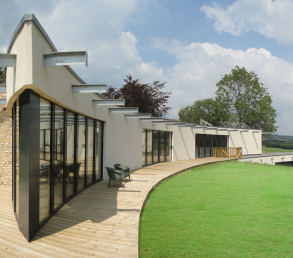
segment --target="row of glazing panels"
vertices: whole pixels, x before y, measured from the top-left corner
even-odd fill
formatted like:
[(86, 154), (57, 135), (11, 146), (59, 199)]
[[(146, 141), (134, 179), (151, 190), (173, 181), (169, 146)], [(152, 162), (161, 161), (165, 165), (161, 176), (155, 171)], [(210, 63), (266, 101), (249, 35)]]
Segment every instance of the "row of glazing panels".
[(228, 147), (228, 136), (222, 135), (218, 135), (200, 134), (196, 134), (195, 149), (195, 158), (208, 157), (212, 157), (213, 155), (213, 147)]
[(153, 130), (147, 129), (143, 129), (142, 140), (142, 166), (147, 165), (148, 165), (160, 162), (171, 161), (172, 159), (172, 132)]
[[(63, 204), (85, 188), (102, 179), (102, 150), (103, 122), (101, 122), (65, 109), (40, 97), (39, 106), (40, 116), (38, 121), (40, 126), (39, 135), (34, 135), (35, 140), (39, 145), (38, 161), (39, 175), (37, 179), (39, 183), (39, 221), (40, 225), (51, 215), (57, 211)], [(22, 155), (19, 150), (19, 132), (20, 128), (21, 112), (19, 108), (19, 100), (14, 104), (13, 115), (13, 154), (13, 196), (14, 210), (18, 219), (19, 217), (19, 175), (22, 171), (19, 165), (19, 160)]]

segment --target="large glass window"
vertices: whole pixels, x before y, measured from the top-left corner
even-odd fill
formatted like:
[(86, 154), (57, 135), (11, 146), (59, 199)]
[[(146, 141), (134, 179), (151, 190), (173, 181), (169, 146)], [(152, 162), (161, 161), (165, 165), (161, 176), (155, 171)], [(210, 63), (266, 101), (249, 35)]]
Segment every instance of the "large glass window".
[(75, 134), (75, 126), (74, 128), (75, 120), (75, 115), (72, 111), (67, 111), (67, 121), (66, 144), (67, 142), (66, 150), (66, 154), (67, 158), (66, 159), (66, 166), (64, 170), (65, 171), (66, 183), (66, 196), (67, 198), (73, 194), (74, 192), (74, 181), (75, 183), (74, 176), (75, 171), (74, 162), (74, 154), (75, 144), (74, 140)]
[(87, 185), (93, 183), (93, 163), (94, 145), (94, 120), (89, 118), (87, 120), (88, 131), (87, 136), (87, 159), (86, 163), (87, 169), (86, 167), (87, 181)]
[[(50, 161), (50, 143), (49, 145), (50, 139), (50, 129), (41, 129), (40, 132), (40, 158), (45, 161)], [(46, 117), (43, 117), (43, 122), (45, 118)]]
[(198, 134), (196, 134), (195, 141), (195, 158), (199, 158), (199, 145), (200, 135)]
[(211, 145), (212, 141), (211, 140), (211, 135), (205, 135), (206, 140), (206, 144), (204, 145), (206, 145), (205, 152), (205, 157), (210, 157), (211, 155), (211, 148), (212, 150)]
[(222, 135), (218, 135), (217, 137), (218, 139), (217, 143), (218, 141), (218, 146), (216, 147), (224, 147), (223, 144), (223, 139)]
[(55, 108), (55, 134), (54, 139), (55, 137), (54, 156), (53, 170), (54, 184), (54, 209), (58, 207), (63, 201), (63, 157), (64, 125), (64, 111), (61, 107), (56, 105)]
[(157, 163), (160, 160), (158, 160), (159, 140), (159, 131), (153, 131), (153, 163)]
[[(172, 159), (171, 153), (172, 151), (172, 134), (171, 132), (152, 130), (147, 129), (143, 129), (142, 138), (142, 163), (143, 165), (147, 165), (160, 162), (171, 161)], [(146, 161), (145, 159), (146, 156)]]
[(228, 136), (223, 135), (222, 138), (223, 136), (222, 144), (223, 142), (223, 147), (228, 147)]
[(159, 143), (160, 141), (159, 146), (159, 162), (164, 162), (165, 160), (165, 131), (159, 131)]
[(86, 145), (85, 140), (85, 133), (86, 135), (85, 127), (86, 119), (84, 116), (80, 115), (78, 117), (78, 124), (77, 147), (77, 167), (76, 167), (78, 178), (78, 184), (77, 182), (78, 187), (78, 191), (79, 191), (85, 188), (85, 149)]
[(102, 179), (102, 141), (102, 126), (103, 126), (102, 122), (96, 121), (96, 127), (95, 144), (95, 156), (96, 154), (95, 161), (95, 166), (96, 180), (98, 180)]
[(172, 132), (166, 132), (166, 161), (172, 161)]
[[(87, 182), (87, 186), (93, 183), (95, 177), (97, 181), (102, 179), (102, 152), (103, 122), (98, 121), (75, 113), (42, 98), (31, 90), (26, 90), (21, 97), (14, 105), (13, 110), (12, 136), (13, 144), (13, 160), (12, 169), (13, 201), (15, 216), (22, 222), (26, 215), (33, 222), (28, 225), (18, 225), (25, 229), (35, 229), (40, 226), (61, 207), (63, 203), (85, 188), (85, 182)], [(37, 212), (29, 210), (29, 214), (27, 214), (27, 207), (19, 204), (19, 197), (26, 199), (31, 207), (37, 208)], [(22, 164), (20, 169), (19, 161), (30, 161)], [(22, 189), (24, 197), (19, 193)], [(24, 177), (20, 182), (20, 175)], [(24, 150), (19, 152), (20, 147)], [(39, 195), (39, 199), (34, 198)]]
[(143, 129), (142, 138), (142, 164), (143, 166), (146, 165), (146, 135), (147, 129)]
[(146, 142), (147, 148), (147, 165), (152, 164), (152, 157), (153, 153), (152, 142), (152, 130), (147, 130), (147, 140), (146, 138), (147, 144)]
[(218, 147), (217, 142), (217, 137), (219, 136), (216, 135), (211, 136), (213, 137), (213, 147)]
[(204, 152), (205, 148), (205, 137), (203, 136), (206, 136), (202, 134), (200, 135), (199, 136), (199, 156), (200, 158), (205, 156), (205, 150)]
[(195, 145), (195, 156), (196, 158), (201, 157), (209, 157), (213, 156), (213, 147), (227, 147), (228, 145), (228, 136), (222, 135), (216, 135), (200, 134), (196, 134)]
[(39, 192), (40, 196), (39, 201), (39, 222), (42, 222), (50, 213), (50, 174), (51, 170), (50, 163), (50, 142), (51, 136), (50, 138), (51, 126), (51, 103), (47, 100), (40, 98), (40, 130), (45, 132), (43, 139), (40, 139), (40, 150), (44, 150), (45, 155), (43, 156), (40, 155), (40, 167), (39, 188)]

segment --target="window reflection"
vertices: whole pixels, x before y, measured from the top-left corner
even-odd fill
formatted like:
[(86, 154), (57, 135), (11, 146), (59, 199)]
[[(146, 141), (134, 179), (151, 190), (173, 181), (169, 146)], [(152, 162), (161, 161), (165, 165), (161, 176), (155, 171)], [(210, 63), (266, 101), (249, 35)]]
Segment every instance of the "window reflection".
[(63, 148), (64, 126), (64, 109), (56, 105), (55, 108), (55, 132), (54, 159), (53, 173), (54, 179), (54, 209), (58, 207), (63, 201)]
[(152, 164), (152, 155), (153, 151), (152, 146), (152, 130), (147, 130), (147, 145), (146, 143), (147, 147), (147, 164)]
[(64, 168), (65, 173), (66, 183), (66, 196), (67, 198), (73, 194), (74, 192), (74, 139), (75, 129), (74, 125), (75, 117), (74, 113), (70, 111), (67, 111), (67, 124), (67, 128), (66, 143), (67, 141), (66, 152), (67, 156), (65, 170)]
[(209, 157), (213, 156), (213, 147), (227, 147), (228, 145), (228, 140), (229, 140), (228, 136), (222, 135), (218, 135), (200, 134), (196, 134), (195, 149), (195, 157), (198, 158), (205, 157)]
[(87, 168), (86, 170), (87, 178), (87, 185), (91, 184), (93, 181), (93, 160), (94, 142), (94, 120), (89, 118), (88, 117), (87, 123), (88, 127), (87, 140), (87, 160), (86, 164)]
[(205, 153), (205, 157), (210, 157), (211, 155), (211, 135), (206, 135), (206, 146)]
[(200, 135), (198, 134), (196, 134), (195, 145), (195, 158), (199, 158), (199, 145)]
[[(172, 159), (171, 153), (172, 151), (172, 132), (162, 131), (153, 130), (147, 129), (143, 129), (142, 138), (142, 159), (143, 165), (147, 165), (160, 162), (171, 161)], [(146, 150), (146, 153), (144, 153), (144, 150)], [(146, 163), (145, 160), (145, 155), (146, 157)]]
[(158, 154), (159, 144), (158, 140), (159, 142), (159, 136), (158, 138), (159, 132), (157, 131), (153, 131), (153, 163), (157, 163), (158, 161)]
[(204, 135), (200, 135), (199, 140), (199, 156), (200, 158), (205, 156), (205, 151), (204, 153), (205, 145), (205, 137)]
[[(93, 183), (94, 162), (95, 164), (96, 181), (102, 179), (102, 141), (103, 123), (93, 119), (76, 114), (42, 98), (40, 98), (39, 110), (40, 114), (40, 129), (39, 134), (31, 137), (37, 137), (36, 141), (30, 141), (36, 144), (40, 154), (36, 165), (32, 175), (37, 175), (37, 178), (32, 178), (29, 180), (38, 180), (39, 186), (39, 201), (39, 223), (43, 223), (46, 218), (59, 207), (63, 204), (63, 200), (67, 200), (79, 191), (85, 188), (85, 180), (88, 186)], [(19, 107), (19, 100), (17, 100), (13, 108), (13, 133), (13, 172), (12, 182), (13, 188), (13, 199), (16, 217), (19, 218), (20, 214), (19, 195), (19, 176), (21, 172), (19, 166), (19, 160), (23, 158), (19, 152), (19, 137), (21, 113)], [(51, 109), (55, 115), (52, 117)], [(22, 185), (27, 183), (22, 181)], [(54, 210), (50, 210), (51, 206)], [(87, 163), (87, 168), (84, 167)], [(64, 187), (66, 188), (65, 194)]]
[(170, 132), (166, 132), (166, 161), (172, 161), (172, 133)]
[(147, 129), (143, 129), (142, 138), (142, 164), (143, 166), (146, 165), (146, 135)]
[(102, 154), (101, 156), (102, 150), (102, 122), (96, 121), (96, 132), (95, 141), (96, 139), (95, 146), (95, 156), (96, 154), (95, 160), (95, 164), (96, 180), (98, 180), (102, 179), (102, 171), (101, 162)]
[(85, 124), (86, 120), (84, 116), (80, 115), (78, 117), (78, 132), (77, 139), (78, 137), (77, 143), (78, 141), (77, 150), (77, 165), (76, 170), (77, 168), (78, 182), (78, 191), (84, 189), (85, 185), (84, 183), (85, 179), (85, 133)]
[(160, 162), (164, 162), (165, 160), (165, 132), (163, 131), (159, 131), (160, 135), (160, 139), (159, 142), (160, 140), (159, 149), (159, 160)]
[(46, 101), (47, 100), (40, 98), (40, 130), (44, 132), (41, 140), (40, 138), (40, 152), (44, 154), (40, 156), (40, 176), (39, 181), (40, 185), (39, 192), (40, 190), (39, 209), (39, 222), (41, 222), (49, 215), (50, 211), (50, 134), (51, 130), (50, 126), (51, 118), (51, 106), (50, 102)]

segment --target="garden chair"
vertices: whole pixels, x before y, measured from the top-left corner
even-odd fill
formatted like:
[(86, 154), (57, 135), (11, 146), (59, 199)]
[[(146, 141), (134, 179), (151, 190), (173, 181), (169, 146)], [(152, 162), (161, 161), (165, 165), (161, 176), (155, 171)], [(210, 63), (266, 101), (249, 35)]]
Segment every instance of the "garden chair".
[(55, 183), (55, 178), (58, 178), (59, 182), (62, 183), (61, 181), (62, 173), (62, 165), (64, 164), (60, 163), (58, 164), (53, 166), (54, 172), (53, 171), (54, 177), (54, 181)]
[[(55, 178), (59, 178), (58, 179), (61, 184), (62, 170), (62, 163), (60, 162), (53, 162), (56, 164), (53, 167), (54, 181), (55, 183)], [(40, 178), (47, 178), (48, 180), (48, 174), (50, 166), (50, 163), (45, 163), (47, 164), (42, 164), (40, 171)]]
[(44, 178), (44, 177), (48, 179), (48, 170), (49, 166), (46, 166), (40, 169), (40, 178)]
[(130, 170), (128, 166), (121, 164), (114, 164), (114, 168), (119, 170), (124, 173), (125, 178), (128, 177), (129, 177), (129, 181), (130, 179)]
[[(71, 184), (72, 182), (71, 177), (70, 178), (70, 173), (72, 173), (73, 174), (72, 177), (74, 176), (74, 163), (67, 163), (67, 166), (65, 170), (66, 176), (69, 180)], [(81, 180), (81, 178), (79, 174), (79, 171), (82, 163), (80, 162), (78, 162), (77, 165), (77, 173), (80, 180)]]
[(123, 181), (125, 185), (125, 178), (124, 174), (120, 171), (119, 170), (108, 167), (105, 167), (107, 170), (109, 178), (108, 189), (110, 186), (111, 182), (114, 182), (116, 180), (120, 181), (122, 188), (125, 188), (124, 184), (123, 186)]

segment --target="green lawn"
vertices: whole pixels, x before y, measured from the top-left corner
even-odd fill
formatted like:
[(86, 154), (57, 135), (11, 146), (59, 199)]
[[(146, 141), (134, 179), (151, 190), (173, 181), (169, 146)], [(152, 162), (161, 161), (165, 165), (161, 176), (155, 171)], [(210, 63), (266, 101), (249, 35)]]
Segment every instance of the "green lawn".
[(293, 149), (286, 149), (278, 148), (270, 147), (262, 146), (262, 152), (293, 152)]
[(140, 222), (139, 241), (139, 251), (140, 257), (293, 257), (293, 168), (260, 164), (231, 161), (216, 164), (206, 165), (192, 169), (166, 180), (153, 190), (144, 208)]

